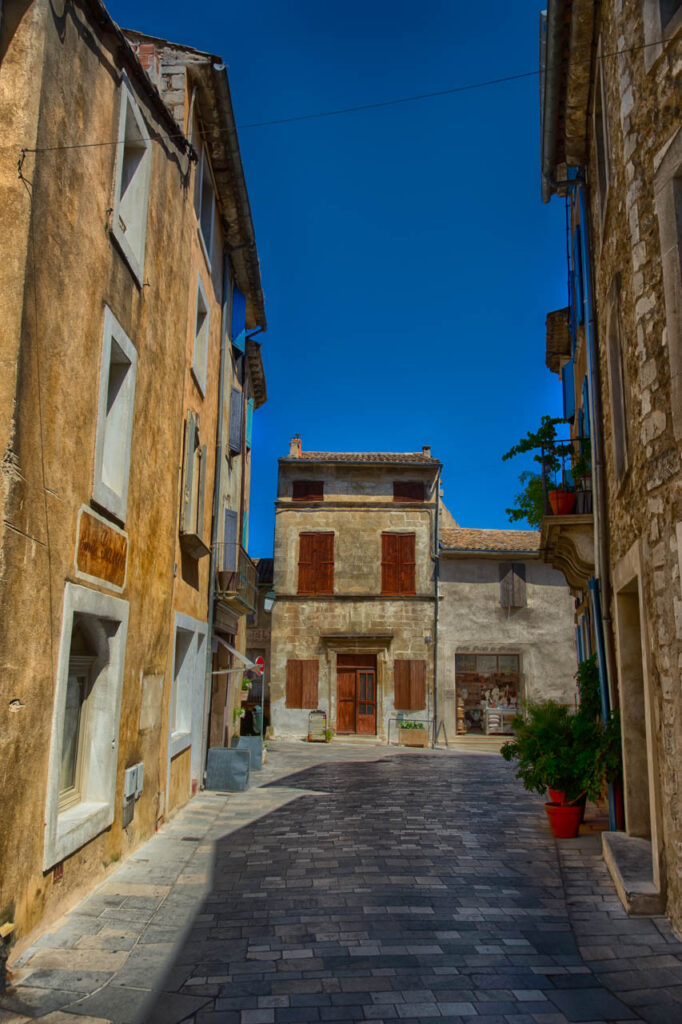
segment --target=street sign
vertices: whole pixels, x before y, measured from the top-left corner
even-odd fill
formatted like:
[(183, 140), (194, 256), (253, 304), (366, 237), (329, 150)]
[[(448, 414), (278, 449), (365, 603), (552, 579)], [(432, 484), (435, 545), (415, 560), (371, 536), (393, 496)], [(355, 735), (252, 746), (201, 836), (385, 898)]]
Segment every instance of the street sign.
[(264, 657), (260, 656), (256, 658), (254, 663), (260, 675), (263, 675), (265, 667)]

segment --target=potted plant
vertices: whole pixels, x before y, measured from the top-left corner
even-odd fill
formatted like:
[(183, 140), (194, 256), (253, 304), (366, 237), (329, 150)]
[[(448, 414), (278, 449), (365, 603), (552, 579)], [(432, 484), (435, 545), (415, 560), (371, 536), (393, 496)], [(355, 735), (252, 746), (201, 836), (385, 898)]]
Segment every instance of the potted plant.
[(428, 734), (424, 723), (407, 720), (403, 720), (398, 723), (398, 727), (399, 745), (403, 745), (419, 747), (426, 747), (428, 744)]
[[(542, 476), (554, 481), (554, 486), (549, 487), (547, 494), (553, 514), (558, 515), (571, 514), (575, 505), (576, 498), (572, 485), (567, 479), (565, 469), (565, 459), (573, 454), (572, 442), (562, 442), (557, 439), (556, 425), (569, 422), (563, 418), (544, 415), (537, 431), (529, 431), (521, 440), (502, 456), (503, 461), (528, 452), (539, 450), (532, 458), (541, 465), (542, 475), (527, 471), (521, 474), (520, 480), (525, 489), (515, 498), (518, 507), (506, 510), (511, 520), (525, 519), (533, 526), (539, 526), (544, 515), (544, 498)], [(561, 478), (558, 483), (555, 478), (560, 471)]]

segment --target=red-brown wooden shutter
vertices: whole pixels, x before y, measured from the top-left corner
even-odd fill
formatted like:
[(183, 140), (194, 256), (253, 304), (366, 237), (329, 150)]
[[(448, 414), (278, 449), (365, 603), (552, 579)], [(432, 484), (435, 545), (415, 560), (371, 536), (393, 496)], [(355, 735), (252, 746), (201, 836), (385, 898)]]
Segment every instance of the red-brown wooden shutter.
[(298, 660), (287, 660), (287, 667), (286, 689), (285, 706), (288, 708), (302, 708), (302, 662)]
[(422, 660), (413, 660), (409, 662), (410, 670), (410, 710), (424, 710), (426, 706), (425, 671), (425, 662)]
[(313, 533), (299, 533), (299, 561), (298, 594), (315, 594), (315, 539), (317, 535)]
[(333, 594), (334, 588), (334, 533), (317, 533), (316, 538), (315, 551), (315, 585), (314, 594)]
[(423, 502), (425, 499), (425, 490), (423, 481), (394, 481), (393, 486), (393, 500), (397, 502), (411, 502), (416, 501)]
[(298, 663), (301, 667), (301, 707), (307, 709), (316, 709), (318, 704), (318, 674), (319, 666), (317, 660), (303, 660)]
[(399, 539), (397, 534), (382, 533), (382, 594), (393, 595), (399, 593)]
[(399, 588), (399, 593), (405, 595), (413, 595), (416, 593), (415, 582), (415, 534), (403, 534), (399, 536), (400, 553), (399, 557), (400, 563)]
[(409, 662), (405, 660), (394, 660), (394, 705), (397, 710), (411, 710), (410, 697), (410, 681)]

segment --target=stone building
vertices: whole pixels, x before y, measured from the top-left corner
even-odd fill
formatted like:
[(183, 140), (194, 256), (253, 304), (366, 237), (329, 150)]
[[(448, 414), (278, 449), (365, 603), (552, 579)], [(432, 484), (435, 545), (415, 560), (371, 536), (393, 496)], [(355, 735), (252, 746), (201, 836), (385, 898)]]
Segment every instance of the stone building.
[(540, 535), (538, 531), (464, 529), (455, 525), (441, 527), (438, 584), (438, 720), (444, 723), (448, 739), (458, 732), (510, 732), (511, 720), (523, 701), (553, 699), (573, 706), (576, 692), (574, 676), (576, 669), (572, 603), (564, 575), (544, 563), (539, 555)]
[[(580, 514), (544, 518), (542, 532), (547, 560), (565, 572), (576, 600), (581, 654), (598, 653), (604, 708), (621, 707), (625, 832), (605, 835), (605, 855), (624, 903), (632, 910), (666, 909), (676, 927), (682, 929), (682, 616), (681, 612), (682, 504), (680, 469), (682, 430), (682, 312), (681, 233), (682, 123), (679, 81), (682, 55), (682, 5), (674, 0), (610, 0), (606, 2), (551, 0), (541, 24), (542, 199), (560, 196), (567, 205), (568, 307), (556, 313), (548, 338), (548, 365), (562, 377), (566, 415), (574, 438), (590, 439), (592, 508), (584, 504)], [(623, 854), (639, 866), (635, 885), (625, 881), (620, 869)]]
[(280, 459), (275, 536), (274, 579), (276, 599), (272, 617), (270, 711), (275, 736), (306, 736), (310, 709), (326, 710), (329, 727), (339, 734), (357, 734), (396, 740), (396, 717), (425, 722), (440, 743), (457, 732), (456, 704), (461, 698), (467, 730), (497, 732), (507, 728), (522, 699), (551, 697), (573, 704), (575, 660), (571, 603), (563, 576), (540, 562), (537, 532), (459, 529), (440, 499), (440, 464), (425, 447), (420, 453), (356, 453), (304, 452), (299, 438), (293, 438), (288, 457)]
[(306, 736), (310, 709), (325, 709), (329, 727), (338, 733), (388, 737), (389, 723), (401, 709), (417, 720), (430, 721), (433, 711), (435, 572), (439, 475), (441, 465), (426, 448), (416, 453), (303, 452), (300, 438), (293, 438), (288, 456), (279, 460), (274, 559), (275, 604), (272, 615), (270, 711), (275, 736)]
[(245, 333), (266, 326), (257, 255), (224, 64), (219, 57), (119, 30), (99, 0), (55, 3), (44, 0), (10, 0), (3, 4), (0, 28), (0, 115), (6, 159), (0, 168), (0, 282), (2, 334), (0, 352), (0, 606), (0, 769), (6, 781), (0, 837), (0, 923), (13, 923), (20, 942), (33, 926), (54, 916), (116, 861), (153, 833), (158, 822), (189, 798), (202, 780), (211, 695), (212, 629), (228, 645), (225, 656), (244, 663), (245, 613), (253, 606), (255, 586), (217, 586), (217, 570), (241, 571), (248, 530), (249, 427), (252, 411), (266, 396), (259, 345)]

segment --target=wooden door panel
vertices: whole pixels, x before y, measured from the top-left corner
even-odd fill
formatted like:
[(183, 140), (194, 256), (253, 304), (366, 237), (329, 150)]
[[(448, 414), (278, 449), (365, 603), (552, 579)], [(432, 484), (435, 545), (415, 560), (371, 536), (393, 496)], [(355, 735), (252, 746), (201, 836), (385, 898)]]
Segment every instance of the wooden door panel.
[(360, 734), (376, 734), (376, 674), (372, 671), (364, 671), (360, 668), (357, 672), (357, 700), (356, 731)]
[(337, 733), (355, 733), (356, 691), (356, 672), (354, 668), (339, 668), (337, 672)]

